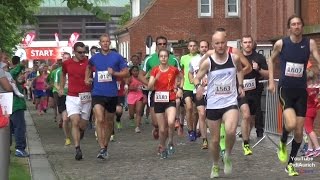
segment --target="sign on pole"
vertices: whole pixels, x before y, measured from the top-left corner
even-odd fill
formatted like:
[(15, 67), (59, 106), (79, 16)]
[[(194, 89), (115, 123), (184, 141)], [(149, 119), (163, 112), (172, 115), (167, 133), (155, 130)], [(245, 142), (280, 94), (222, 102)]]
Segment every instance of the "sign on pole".
[(7, 93), (0, 93), (0, 105), (1, 107), (3, 112), (2, 112), (4, 115), (6, 111), (6, 114), (12, 114), (13, 102), (13, 93), (11, 92)]

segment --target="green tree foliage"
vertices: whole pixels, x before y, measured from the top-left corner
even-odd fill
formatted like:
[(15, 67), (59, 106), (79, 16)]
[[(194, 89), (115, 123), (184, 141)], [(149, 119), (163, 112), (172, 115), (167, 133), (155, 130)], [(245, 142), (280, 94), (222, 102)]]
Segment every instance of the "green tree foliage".
[[(31, 25), (36, 23), (36, 19), (34, 15), (39, 9), (41, 4), (42, 0), (1, 0), (0, 7), (0, 50), (8, 53), (12, 53), (13, 49), (16, 45), (20, 43), (25, 33), (21, 29), (22, 25), (27, 24), (31, 24)], [(110, 20), (110, 14), (109, 14), (98, 7), (98, 4), (104, 3), (109, 0), (58, 0), (56, 1), (66, 2), (70, 10), (77, 8), (82, 8), (94, 14), (98, 18), (106, 21)]]
[(70, 10), (81, 7), (86, 10), (90, 12), (96, 16), (99, 19), (107, 21), (111, 19), (111, 18), (110, 14), (105, 12), (100, 8), (99, 9), (98, 4), (100, 4), (104, 2), (107, 2), (108, 0), (72, 0), (63, 0), (63, 2), (67, 2), (67, 6), (68, 6)]
[(125, 13), (121, 16), (120, 17), (119, 25), (123, 26), (124, 25), (130, 20), (131, 20), (131, 6), (132, 5), (129, 4), (125, 5), (125, 9), (126, 9)]
[(38, 9), (42, 0), (2, 0), (2, 4), (1, 2), (0, 6), (0, 50), (10, 53), (12, 52), (12, 48), (20, 42), (23, 36), (23, 32), (21, 30), (21, 25), (26, 23), (33, 24), (37, 21), (36, 20), (33, 15)]

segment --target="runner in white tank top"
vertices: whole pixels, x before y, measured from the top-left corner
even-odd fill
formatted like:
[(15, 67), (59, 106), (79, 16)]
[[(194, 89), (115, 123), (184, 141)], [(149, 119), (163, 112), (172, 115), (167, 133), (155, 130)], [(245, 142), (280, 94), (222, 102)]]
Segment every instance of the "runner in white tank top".
[[(224, 162), (224, 173), (229, 175), (232, 171), (232, 164), (230, 159), (231, 151), (235, 141), (235, 137), (236, 129), (239, 117), (239, 113), (237, 103), (238, 92), (241, 97), (244, 97), (243, 82), (243, 75), (241, 63), (238, 55), (227, 53), (227, 46), (226, 33), (217, 31), (212, 36), (213, 47), (215, 51), (211, 53), (209, 58), (207, 58), (201, 63), (200, 68), (194, 81), (197, 91), (197, 98), (202, 98), (203, 89), (200, 85), (200, 80), (205, 76), (203, 75), (208, 74), (207, 103), (207, 124), (210, 130), (212, 147), (211, 151), (213, 156), (213, 164), (210, 177), (219, 177), (219, 152), (220, 130), (221, 121), (225, 121), (226, 137), (226, 151), (223, 158)], [(236, 76), (238, 79), (239, 87), (237, 90), (236, 81)]]

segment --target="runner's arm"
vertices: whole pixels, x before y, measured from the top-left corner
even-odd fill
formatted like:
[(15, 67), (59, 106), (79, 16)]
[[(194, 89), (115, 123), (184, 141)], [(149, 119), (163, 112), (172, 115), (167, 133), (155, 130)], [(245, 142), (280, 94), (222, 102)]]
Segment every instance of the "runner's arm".
[(243, 66), (243, 71), (244, 75), (245, 75), (251, 72), (252, 71), (252, 67), (248, 60), (242, 53), (239, 49), (236, 48), (232, 48), (232, 53), (236, 54), (239, 58), (242, 66)]
[(201, 61), (199, 69), (196, 76), (193, 80), (193, 84), (197, 86), (198, 85), (200, 84), (200, 81), (207, 73), (209, 69), (209, 65), (210, 65), (208, 60), (204, 61), (206, 60), (203, 58), (207, 58), (207, 60), (209, 56), (203, 56)]
[(267, 64), (268, 64), (269, 78), (269, 83), (274, 83), (274, 65), (277, 58), (280, 53), (280, 52), (282, 48), (282, 40), (278, 40), (275, 44), (272, 51), (271, 55)]
[(316, 40), (310, 39), (310, 50), (312, 54), (312, 55), (317, 62), (318, 66), (319, 70), (320, 68), (320, 57), (317, 47), (317, 45), (315, 41)]

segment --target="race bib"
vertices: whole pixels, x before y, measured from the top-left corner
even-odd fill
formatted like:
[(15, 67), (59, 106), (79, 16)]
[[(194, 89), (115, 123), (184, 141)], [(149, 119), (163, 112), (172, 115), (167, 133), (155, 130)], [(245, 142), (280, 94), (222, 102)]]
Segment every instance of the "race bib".
[(155, 94), (155, 102), (169, 102), (169, 92), (167, 91), (156, 91)]
[(286, 65), (285, 72), (285, 76), (294, 77), (301, 77), (303, 76), (304, 68), (304, 64), (297, 63), (287, 62)]
[(108, 71), (98, 71), (98, 82), (108, 82), (112, 81), (112, 75), (109, 74)]
[(80, 100), (82, 104), (89, 102), (92, 100), (91, 97), (91, 93), (89, 92), (85, 92), (83, 93), (79, 93)]
[(216, 84), (214, 85), (215, 93), (215, 94), (219, 95), (220, 94), (230, 94), (232, 93), (231, 88), (231, 84)]
[(244, 79), (243, 82), (244, 89), (245, 91), (252, 90), (256, 89), (256, 82), (255, 78), (251, 79)]
[(119, 81), (117, 81), (117, 89), (120, 90), (120, 88), (121, 82)]

